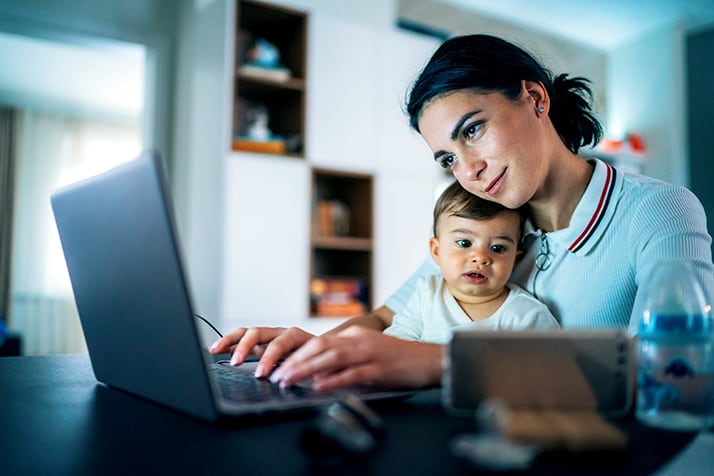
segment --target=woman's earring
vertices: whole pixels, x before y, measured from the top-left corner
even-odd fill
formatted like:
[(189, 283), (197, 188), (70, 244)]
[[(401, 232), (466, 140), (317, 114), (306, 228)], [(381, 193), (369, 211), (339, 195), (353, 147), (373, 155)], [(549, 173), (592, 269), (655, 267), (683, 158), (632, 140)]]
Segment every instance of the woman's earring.
[(539, 113), (543, 113), (545, 112), (545, 108), (543, 106), (539, 106), (538, 108), (537, 106), (537, 112)]

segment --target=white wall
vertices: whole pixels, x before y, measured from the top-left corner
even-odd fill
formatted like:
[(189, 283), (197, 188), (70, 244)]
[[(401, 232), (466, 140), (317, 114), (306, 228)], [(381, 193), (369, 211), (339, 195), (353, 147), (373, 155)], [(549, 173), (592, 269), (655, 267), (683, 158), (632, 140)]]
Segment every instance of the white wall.
[(383, 79), (380, 60), (382, 47), (381, 33), (384, 29), (354, 22), (337, 16), (314, 13), (309, 20), (306, 158), (313, 164), (319, 166), (365, 172), (372, 172), (381, 153), (376, 149), (375, 139), (381, 132), (383, 106), (377, 98)]
[(445, 177), (442, 169), (435, 164), (432, 154), (419, 135), (409, 127), (408, 118), (403, 110), (407, 90), (440, 42), (432, 38), (392, 29), (382, 33), (381, 62), (379, 69), (383, 74), (379, 115), (382, 120), (383, 127), (377, 136), (376, 148), (379, 152), (375, 190), (375, 213), (374, 302), (378, 306), (406, 280), (428, 255), (428, 241), (431, 236), (432, 211), (435, 191)]
[(396, 8), (396, 0), (363, 0), (357, 1), (335, 0), (270, 0), (269, 3), (280, 5), (304, 11), (309, 14), (320, 14), (338, 18), (346, 19), (356, 24), (366, 25), (378, 28), (390, 28), (394, 23)]
[(177, 29), (176, 81), (174, 121), (173, 194), (179, 228), (196, 311), (214, 322), (219, 318), (222, 286), (224, 219), (224, 203), (223, 190), (225, 170), (224, 158), (228, 143), (229, 111), (231, 107), (229, 95), (232, 65), (229, 70), (234, 28), (232, 2), (182, 2)]
[(310, 171), (307, 163), (302, 160), (253, 154), (230, 154), (226, 160), (224, 220), (225, 226), (222, 254), (224, 266), (221, 288), (223, 292), (221, 312), (223, 326), (227, 329), (243, 326), (260, 325), (287, 326), (307, 324), (306, 318), (309, 312), (308, 296), (310, 213)]
[(606, 89), (606, 53), (589, 46), (520, 26), (488, 15), (462, 9), (433, 0), (397, 0), (397, 13), (402, 18), (429, 26), (448, 33), (453, 36), (479, 33), (496, 35), (520, 45), (531, 52), (556, 74), (567, 73), (572, 76), (583, 76), (591, 80), (595, 94), (594, 103), (594, 110), (598, 113), (604, 114), (607, 106)]
[(642, 173), (663, 180), (687, 186), (689, 173), (686, 139), (686, 96), (684, 80), (684, 61), (685, 47), (684, 34), (680, 28), (674, 27), (650, 34), (613, 50), (608, 56), (608, 98), (607, 131), (610, 136), (620, 139), (627, 131), (642, 135), (647, 147), (646, 157), (642, 167)]

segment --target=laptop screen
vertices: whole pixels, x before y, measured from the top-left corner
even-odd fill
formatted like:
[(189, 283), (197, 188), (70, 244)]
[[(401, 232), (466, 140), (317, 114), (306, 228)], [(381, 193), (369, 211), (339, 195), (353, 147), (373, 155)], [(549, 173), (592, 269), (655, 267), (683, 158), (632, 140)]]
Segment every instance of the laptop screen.
[(215, 409), (202, 348), (184, 271), (160, 158), (157, 154), (147, 153), (137, 159), (104, 173), (56, 191), (51, 200), (80, 318), (96, 379), (107, 384), (211, 419)]

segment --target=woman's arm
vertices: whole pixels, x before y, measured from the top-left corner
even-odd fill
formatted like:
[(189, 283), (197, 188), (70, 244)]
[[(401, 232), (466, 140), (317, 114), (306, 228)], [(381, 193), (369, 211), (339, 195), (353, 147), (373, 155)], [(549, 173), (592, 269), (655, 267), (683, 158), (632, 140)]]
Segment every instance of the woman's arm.
[(707, 230), (707, 218), (704, 209), (696, 196), (689, 189), (669, 184), (663, 184), (644, 195), (634, 204), (635, 208), (630, 223), (630, 234), (634, 241), (626, 246), (631, 250), (631, 261), (636, 273), (635, 277), (637, 290), (630, 319), (629, 331), (633, 335), (637, 334), (639, 322), (646, 306), (640, 286), (648, 279), (652, 269), (664, 262), (674, 259), (691, 266), (705, 293), (710, 299), (714, 298), (714, 266), (712, 262), (711, 245), (712, 239)]

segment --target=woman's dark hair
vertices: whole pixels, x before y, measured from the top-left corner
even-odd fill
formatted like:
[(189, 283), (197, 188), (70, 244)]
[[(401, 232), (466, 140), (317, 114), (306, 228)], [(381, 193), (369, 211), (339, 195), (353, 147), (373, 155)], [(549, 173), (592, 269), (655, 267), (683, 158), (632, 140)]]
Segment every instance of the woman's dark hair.
[(423, 108), (432, 100), (441, 95), (458, 90), (474, 90), (480, 92), (499, 92), (513, 101), (521, 96), (521, 80), (542, 82), (550, 97), (550, 118), (558, 134), (569, 150), (576, 154), (582, 145), (597, 145), (603, 134), (602, 126), (591, 110), (592, 91), (586, 78), (578, 77), (569, 78), (566, 73), (555, 77), (528, 52), (517, 46), (497, 37), (479, 34), (449, 38), (438, 48), (411, 88), (407, 102), (407, 112), (410, 118), (410, 125), (419, 132), (418, 121)]

